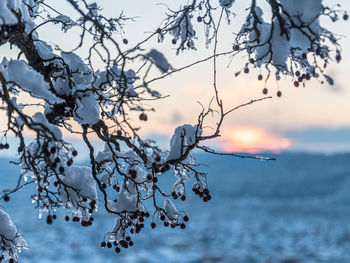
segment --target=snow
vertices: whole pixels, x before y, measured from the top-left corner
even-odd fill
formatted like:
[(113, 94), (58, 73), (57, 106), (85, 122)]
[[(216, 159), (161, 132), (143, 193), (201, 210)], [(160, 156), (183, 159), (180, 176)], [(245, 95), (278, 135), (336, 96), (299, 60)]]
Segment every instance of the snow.
[(97, 123), (100, 119), (100, 109), (99, 107), (97, 95), (91, 92), (85, 92), (83, 97), (76, 99), (76, 103), (77, 107), (75, 111), (74, 112), (74, 118), (78, 123), (83, 124), (87, 124), (91, 126)]
[(171, 66), (166, 59), (163, 54), (155, 49), (152, 49), (151, 51), (146, 54), (146, 56), (148, 56), (158, 68), (162, 73), (164, 73), (168, 72), (171, 68)]
[[(82, 207), (89, 208), (88, 203), (93, 200), (97, 201), (96, 202), (96, 207), (98, 206), (98, 202), (97, 191), (96, 187), (97, 185), (92, 175), (91, 168), (86, 166), (74, 166), (70, 167), (65, 167), (65, 173), (60, 178), (64, 184), (68, 186), (63, 188), (59, 189), (59, 193), (63, 202), (72, 205), (75, 209), (75, 213), (84, 213)], [(82, 202), (82, 197), (85, 197), (89, 200), (86, 202)], [(69, 200), (67, 195), (67, 191), (69, 195)], [(78, 191), (78, 195), (76, 191)]]
[(11, 9), (17, 10), (18, 11), (20, 7), (21, 0), (4, 0), (0, 1), (0, 24), (14, 24), (18, 23), (18, 19), (11, 11)]
[(167, 217), (171, 220), (176, 220), (177, 216), (178, 213), (174, 204), (170, 199), (166, 198), (164, 201), (163, 208), (166, 213)]
[(56, 140), (62, 140), (62, 134), (59, 128), (56, 126), (48, 122), (47, 118), (42, 113), (38, 112), (32, 116), (32, 118), (34, 122), (34, 128), (36, 124), (39, 124), (37, 128), (39, 129), (43, 128), (39, 125), (41, 124), (48, 128), (55, 137)]
[(176, 128), (174, 133), (170, 141), (170, 150), (168, 155), (165, 160), (175, 160), (180, 158), (185, 152), (188, 147), (196, 143), (196, 137), (201, 135), (201, 130), (196, 127), (189, 124), (185, 124)]
[(2, 249), (2, 253), (5, 259), (6, 260), (12, 258), (17, 259), (17, 250), (22, 248), (26, 248), (27, 244), (25, 240), (18, 234), (16, 226), (13, 223), (10, 217), (6, 212), (1, 209), (0, 210), (0, 241), (1, 247), (6, 249)]
[(34, 97), (43, 99), (47, 101), (52, 104), (60, 103), (64, 101), (56, 96), (56, 95), (49, 91), (49, 84), (44, 81), (43, 76), (29, 66), (26, 61), (20, 60), (12, 60), (8, 61), (5, 57), (0, 65), (0, 69), (5, 78), (7, 82), (13, 82), (20, 86), (20, 88), (30, 93)]
[(55, 55), (51, 46), (45, 42), (43, 41), (35, 41), (34, 44), (39, 55), (42, 59), (47, 60), (51, 59), (56, 56)]
[(119, 212), (133, 212), (137, 210), (138, 193), (134, 183), (132, 181), (125, 179), (121, 184), (121, 188), (119, 193), (116, 199), (116, 202), (111, 200), (108, 200), (108, 206), (112, 211)]

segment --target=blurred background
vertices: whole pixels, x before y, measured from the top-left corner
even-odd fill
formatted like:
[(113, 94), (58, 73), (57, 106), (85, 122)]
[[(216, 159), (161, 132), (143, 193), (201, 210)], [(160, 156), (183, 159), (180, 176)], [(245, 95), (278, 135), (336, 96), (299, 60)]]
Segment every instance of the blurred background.
[[(338, 34), (343, 51), (341, 64), (331, 64), (327, 71), (335, 80), (335, 86), (322, 85), (316, 80), (309, 81), (305, 87), (294, 88), (292, 79), (272, 80), (266, 84), (273, 98), (235, 111), (225, 120), (221, 138), (209, 143), (211, 147), (224, 151), (247, 153), (276, 157), (277, 161), (268, 162), (212, 156), (199, 153), (195, 154), (197, 163), (202, 164), (201, 170), (208, 172), (208, 183), (213, 199), (205, 204), (187, 188), (187, 202), (177, 201), (178, 208), (188, 213), (190, 221), (185, 230), (163, 228), (157, 220), (157, 227), (154, 231), (148, 225), (134, 240), (135, 246), (117, 255), (113, 250), (103, 249), (99, 245), (105, 233), (113, 227), (114, 218), (102, 212), (97, 215), (91, 228), (83, 228), (78, 224), (64, 222), (64, 211), (57, 211), (58, 219), (50, 227), (43, 219), (39, 220), (30, 199), (31, 189), (27, 188), (13, 196), (5, 206), (18, 228), (30, 245), (30, 250), (21, 253), (21, 262), (39, 263), (64, 262), (142, 262), (146, 263), (167, 262), (225, 262), (246, 263), (251, 262), (274, 263), (327, 262), (350, 263), (350, 104), (350, 91), (348, 84), (350, 70), (350, 31), (349, 22), (341, 20), (335, 23), (322, 19), (321, 25)], [(212, 81), (212, 61), (196, 66), (155, 83), (152, 87), (168, 97), (153, 104), (156, 111), (148, 115), (149, 121), (142, 123), (141, 134), (146, 137), (157, 139), (167, 149), (174, 128), (185, 123), (195, 124), (201, 108), (197, 101), (207, 106), (213, 96)], [(243, 67), (247, 57), (243, 54), (231, 60), (227, 57), (218, 58), (218, 87), (226, 109), (236, 106), (262, 96), (263, 83), (256, 80), (260, 70), (256, 69), (235, 78), (234, 73)], [(142, 1), (118, 1), (117, 8), (114, 1), (102, 0), (97, 3), (104, 8), (106, 15), (117, 16), (123, 9), (126, 15), (135, 17), (135, 22), (128, 22), (124, 33), (115, 38), (127, 38), (131, 47), (159, 26), (165, 7), (154, 0)], [(176, 50), (171, 44), (171, 38), (166, 38), (163, 43), (151, 42), (145, 48), (151, 48), (155, 46), (164, 53), (175, 68), (188, 64), (194, 60), (212, 55), (212, 49), (206, 49), (204, 41), (197, 41), (198, 52), (188, 51), (182, 56), (175, 56)], [(18, 166), (9, 164), (9, 160), (15, 160), (16, 140), (10, 137), (10, 151), (0, 151), (0, 185), (2, 189), (15, 185), (20, 171)], [(230, 24), (221, 28), (219, 52), (230, 50), (234, 39), (232, 32), (238, 31), (244, 19), (246, 0), (236, 0), (237, 16)], [(42, 28), (39, 35), (50, 44), (56, 43), (68, 51), (76, 41), (73, 33), (68, 38), (57, 26), (53, 35), (52, 29)], [(88, 164), (88, 156), (81, 141), (66, 134), (66, 138), (72, 141), (79, 151), (79, 163)], [(60, 11), (71, 13), (64, 2), (51, 1)], [(161, 184), (172, 184), (176, 179), (169, 175), (163, 177)], [(10, 56), (16, 52), (0, 48), (0, 56)], [(197, 30), (200, 40), (204, 38), (204, 29), (199, 24)], [(175, 8), (179, 6), (179, 1), (169, 0), (166, 4)], [(340, 1), (344, 10), (350, 10), (350, 2)], [(278, 89), (282, 91), (282, 98), (275, 96)], [(98, 150), (103, 147), (96, 140), (95, 144)], [(87, 50), (81, 49), (80, 54), (83, 58)], [(334, 1), (322, 1), (333, 6)]]

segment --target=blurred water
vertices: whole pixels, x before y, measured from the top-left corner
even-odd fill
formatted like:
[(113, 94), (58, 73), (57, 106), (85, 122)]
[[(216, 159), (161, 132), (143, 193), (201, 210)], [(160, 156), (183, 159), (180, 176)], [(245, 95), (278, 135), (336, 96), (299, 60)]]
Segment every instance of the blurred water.
[[(244, 263), (253, 262), (272, 263), (327, 262), (346, 263), (350, 261), (350, 154), (345, 154), (328, 156), (301, 154), (285, 154), (277, 157), (277, 162), (267, 162), (201, 155), (197, 156), (197, 162), (207, 165), (208, 175), (209, 185), (213, 199), (209, 203), (204, 203), (188, 189), (188, 201), (175, 203), (179, 209), (186, 211), (191, 219), (185, 230), (158, 227), (154, 230), (147, 226), (139, 235), (134, 237), (135, 247), (123, 251), (118, 255), (111, 249), (103, 249), (99, 246), (104, 234), (113, 227), (113, 216), (102, 214), (95, 215), (94, 225), (88, 228), (83, 228), (78, 224), (64, 222), (62, 210), (58, 212), (58, 218), (53, 225), (47, 225), (44, 220), (39, 220), (29, 198), (31, 189), (26, 189), (21, 193), (14, 195), (6, 206), (6, 210), (10, 213), (19, 230), (30, 244), (31, 249), (21, 254), (21, 262), (29, 263), (74, 262), (139, 262), (143, 263), (172, 262), (227, 262)], [(9, 165), (7, 160), (1, 160), (0, 188), (4, 188), (10, 182), (15, 183), (18, 174), (17, 167)], [(175, 179), (168, 176), (163, 178), (161, 183), (168, 184)]]

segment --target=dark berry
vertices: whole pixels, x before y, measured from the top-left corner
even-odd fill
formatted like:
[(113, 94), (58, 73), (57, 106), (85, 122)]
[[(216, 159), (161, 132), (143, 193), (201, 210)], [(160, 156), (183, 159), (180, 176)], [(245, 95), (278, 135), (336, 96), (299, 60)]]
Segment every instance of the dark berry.
[(260, 75), (258, 75), (258, 79), (260, 82), (263, 78), (263, 77), (260, 73)]
[(152, 229), (156, 228), (156, 224), (157, 223), (153, 222), (150, 224)]
[(160, 218), (160, 220), (164, 221), (165, 220), (165, 216), (163, 215), (161, 215)]
[(78, 155), (78, 153), (75, 149), (72, 153), (72, 154), (74, 157)]
[(11, 201), (10, 200), (10, 197), (7, 195), (4, 196), (4, 201), (7, 202)]
[(69, 222), (68, 221), (70, 220), (69, 216), (65, 216), (65, 221)]
[(294, 85), (295, 87), (299, 87), (299, 82), (298, 81), (294, 81)]
[(175, 228), (177, 226), (174, 224), (175, 223), (171, 224), (171, 228)]
[(186, 214), (183, 218), (184, 221), (187, 222), (189, 221), (189, 218)]
[(9, 149), (9, 144), (7, 142), (4, 146), (5, 149)]
[(241, 48), (237, 45), (234, 45), (233, 48), (234, 51), (239, 51), (240, 49)]
[(143, 121), (147, 121), (148, 119), (147, 115), (145, 113), (141, 113), (139, 116), (139, 119)]
[(56, 181), (54, 183), (55, 188), (56, 187), (57, 187), (59, 183)]
[(107, 245), (108, 248), (111, 248), (112, 247), (112, 243), (108, 242)]
[(124, 38), (123, 41), (124, 44), (128, 44), (128, 40)]
[(116, 253), (120, 253), (121, 251), (122, 250), (118, 247), (116, 247), (115, 250)]
[(198, 22), (202, 22), (202, 17), (198, 16), (197, 19)]
[(122, 131), (121, 130), (117, 130), (117, 134), (118, 136), (122, 136)]
[(256, 61), (252, 58), (249, 60), (251, 64), (254, 64), (255, 62)]
[(186, 225), (183, 223), (181, 223), (180, 226), (181, 229), (185, 229)]
[(65, 169), (64, 171), (64, 167), (61, 166), (59, 169), (60, 174), (61, 173), (64, 173)]
[(144, 222), (144, 218), (142, 217), (140, 217), (139, 220), (139, 222)]
[(167, 227), (169, 226), (169, 223), (168, 222), (164, 222), (164, 226)]
[(133, 241), (129, 241), (129, 245), (131, 248), (134, 244)]
[(173, 46), (174, 45), (177, 43), (176, 39), (173, 39), (172, 42)]
[(46, 219), (47, 224), (52, 224), (53, 221), (51, 216), (49, 214)]
[(54, 214), (52, 217), (53, 220), (56, 220), (57, 218), (58, 217)]
[(300, 75), (300, 71), (296, 71), (295, 74), (298, 78)]
[(69, 159), (66, 164), (68, 165), (66, 166), (71, 166), (73, 162), (73, 160), (71, 159)]
[(349, 17), (348, 14), (344, 14), (343, 16), (343, 20), (346, 20), (344, 21), (348, 20)]
[(303, 53), (302, 56), (303, 59), (306, 59), (307, 58), (307, 54), (305, 53)]
[(59, 163), (60, 162), (60, 158), (58, 157), (56, 157), (54, 161), (57, 163)]
[(245, 68), (244, 71), (244, 73), (248, 74), (249, 72), (249, 68)]
[(186, 196), (184, 194), (182, 197), (181, 195), (181, 200), (184, 201), (186, 200)]
[(4, 145), (2, 144), (0, 144), (0, 150), (3, 149), (4, 149)]
[(157, 177), (153, 177), (153, 183), (157, 183), (158, 181)]
[(106, 242), (104, 241), (102, 242), (101, 243), (101, 247), (103, 247), (103, 249), (106, 245)]
[(54, 148), (53, 146), (50, 150), (51, 155), (52, 154), (55, 154), (56, 150), (55, 146)]
[(280, 91), (277, 92), (277, 97), (281, 97), (282, 96), (282, 92)]
[(206, 187), (203, 191), (204, 194), (207, 195), (209, 194), (209, 191)]
[(340, 62), (342, 58), (341, 55), (337, 55), (336, 57), (336, 61), (339, 62)]

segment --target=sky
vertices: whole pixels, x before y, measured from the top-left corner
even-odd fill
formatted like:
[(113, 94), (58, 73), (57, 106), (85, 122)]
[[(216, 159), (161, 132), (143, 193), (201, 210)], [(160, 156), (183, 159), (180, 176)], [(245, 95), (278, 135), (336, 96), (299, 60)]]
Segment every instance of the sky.
[[(340, 21), (336, 23), (321, 20), (321, 25), (335, 32), (342, 38), (340, 42), (343, 48), (342, 60), (340, 64), (333, 63), (328, 69), (327, 73), (334, 78), (336, 83), (333, 87), (322, 85), (316, 80), (311, 81), (304, 87), (294, 88), (292, 78), (287, 78), (279, 81), (271, 80), (266, 84), (270, 94), (274, 98), (253, 104), (235, 111), (226, 118), (222, 130), (222, 137), (208, 143), (211, 146), (226, 151), (253, 153), (269, 151), (273, 152), (290, 151), (337, 152), (350, 151), (350, 90), (348, 78), (350, 71), (350, 21)], [(173, 132), (176, 127), (185, 123), (195, 124), (202, 107), (198, 102), (207, 106), (214, 94), (212, 85), (213, 81), (212, 62), (203, 63), (154, 83), (152, 88), (158, 90), (161, 94), (170, 96), (151, 105), (157, 110), (148, 114), (148, 122), (143, 122), (140, 133), (146, 137), (157, 138), (166, 146)], [(218, 90), (227, 110), (251, 100), (261, 98), (264, 84), (256, 79), (260, 69), (253, 70), (249, 73), (235, 77), (234, 73), (243, 67), (245, 61), (245, 54), (235, 57), (231, 62), (229, 57), (219, 57), (218, 62)], [(105, 15), (116, 16), (123, 10), (125, 15), (135, 17), (134, 22), (129, 21), (125, 26), (125, 33), (121, 36), (116, 36), (117, 39), (128, 38), (130, 47), (146, 36), (159, 25), (166, 10), (165, 5), (160, 5), (159, 1), (149, 0), (121, 1), (101, 0), (97, 3), (104, 8)], [(204, 39), (204, 28), (198, 27), (199, 40), (197, 43), (198, 51), (188, 51), (176, 57), (174, 48), (171, 44), (171, 38), (167, 37), (163, 43), (152, 42), (144, 48), (151, 48), (155, 47), (164, 53), (173, 66), (177, 68), (212, 54), (212, 47), (206, 49)], [(244, 0), (237, 0), (235, 4), (237, 12), (236, 18), (232, 20), (230, 25), (222, 26), (219, 36), (219, 51), (226, 51), (231, 48), (234, 38), (233, 32), (238, 32), (244, 18), (244, 4), (248, 2)], [(56, 29), (55, 34), (48, 28), (43, 27), (40, 32), (40, 36), (50, 43), (58, 43), (61, 47), (70, 49), (76, 41), (74, 34), (68, 37)], [(51, 0), (60, 11), (64, 12), (68, 10), (63, 1), (57, 2)], [(171, 7), (177, 7), (181, 1), (169, 0), (165, 2)], [(343, 9), (350, 11), (350, 1), (336, 1), (343, 4)], [(208, 125), (207, 131), (214, 126), (216, 120), (215, 116)], [(276, 94), (278, 89), (282, 91), (282, 97), (277, 99)], [(0, 49), (0, 56), (5, 56), (5, 51)], [(82, 49), (80, 53), (83, 58), (86, 50)], [(334, 3), (334, 0), (323, 2)], [(262, 4), (264, 0), (258, 0)]]

